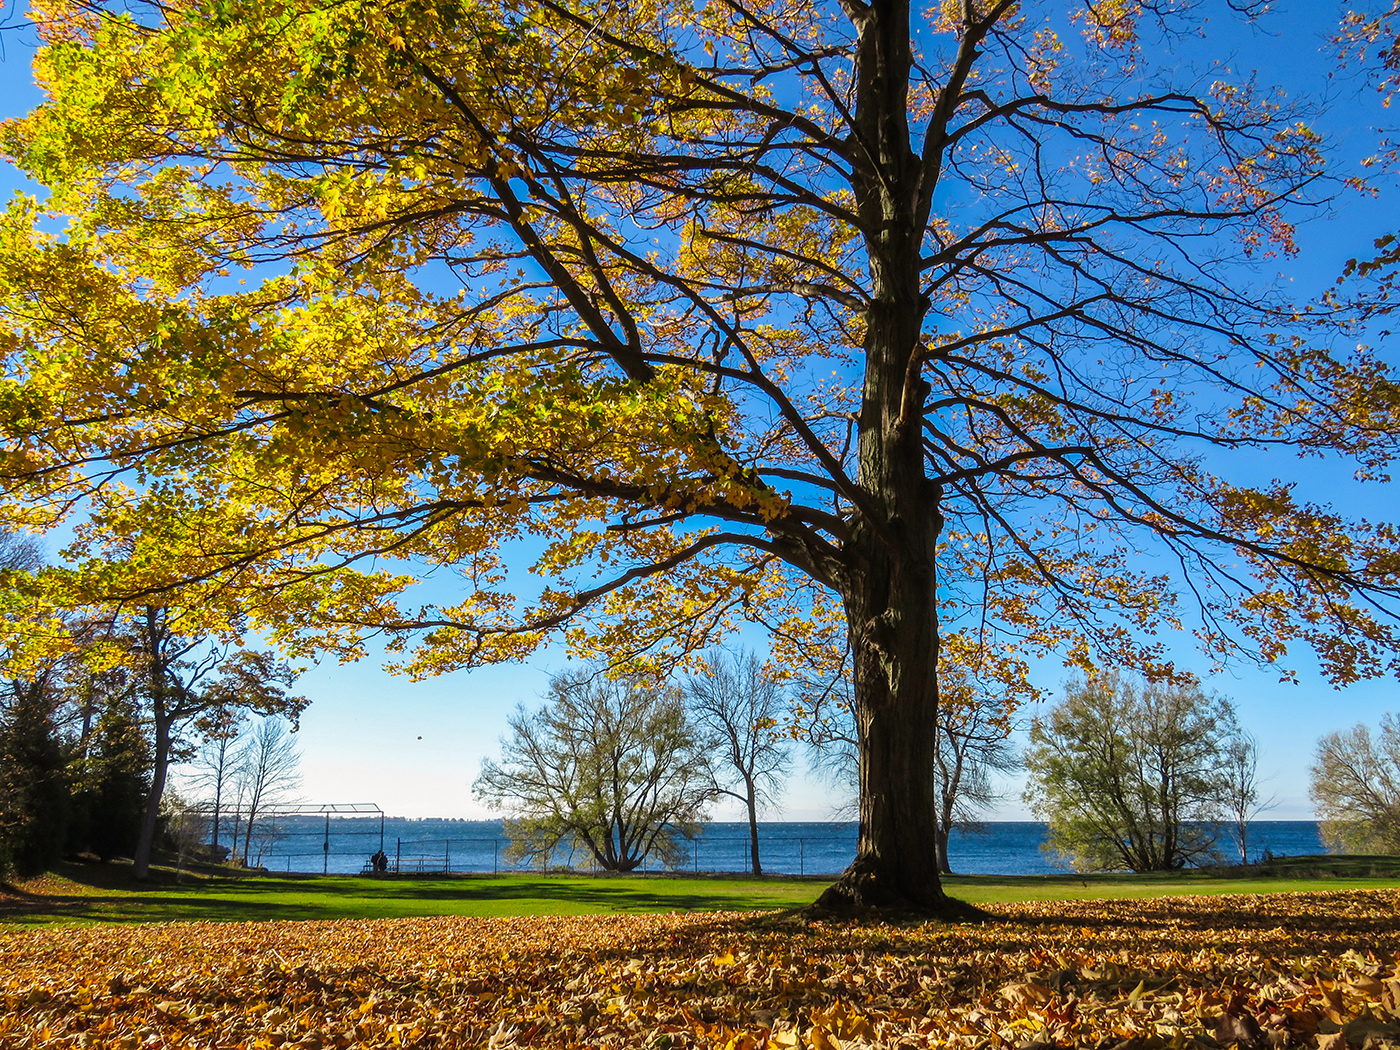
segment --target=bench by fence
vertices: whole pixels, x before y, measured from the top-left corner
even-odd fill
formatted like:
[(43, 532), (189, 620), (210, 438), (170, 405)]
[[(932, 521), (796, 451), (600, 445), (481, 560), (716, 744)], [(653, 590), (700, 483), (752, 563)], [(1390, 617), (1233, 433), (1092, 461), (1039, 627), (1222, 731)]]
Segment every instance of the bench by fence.
[(360, 870), (360, 875), (387, 874), (449, 874), (449, 864), (442, 858), (418, 857), (408, 858), (391, 859), (385, 872), (376, 872), (372, 863), (367, 861)]

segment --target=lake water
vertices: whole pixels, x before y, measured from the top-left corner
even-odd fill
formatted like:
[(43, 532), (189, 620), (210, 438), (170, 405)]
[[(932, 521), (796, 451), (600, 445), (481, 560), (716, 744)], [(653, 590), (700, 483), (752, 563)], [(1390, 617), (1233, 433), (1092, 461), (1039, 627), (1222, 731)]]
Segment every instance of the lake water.
[[(265, 850), (261, 863), (272, 871), (357, 873), (381, 844), (391, 864), (403, 871), (487, 872), (504, 869), (507, 840), (500, 821), (376, 818), (332, 818), (328, 826), (322, 818), (297, 817), (284, 821), (284, 836)], [(1035, 822), (988, 822), (978, 831), (954, 830), (949, 847), (951, 865), (958, 874), (1048, 874), (1066, 870), (1042, 849), (1046, 825)], [(854, 822), (767, 822), (760, 824), (760, 858), (767, 873), (838, 874), (854, 856), (857, 831)], [(690, 870), (740, 872), (747, 870), (747, 824), (716, 822), (707, 824), (691, 846)], [(1256, 821), (1251, 825), (1249, 839), (1251, 859), (1257, 859), (1266, 850), (1279, 857), (1325, 853), (1315, 821)], [(1218, 847), (1227, 863), (1239, 860), (1233, 840), (1222, 834)], [(579, 853), (573, 861), (581, 870), (591, 870), (587, 858)]]

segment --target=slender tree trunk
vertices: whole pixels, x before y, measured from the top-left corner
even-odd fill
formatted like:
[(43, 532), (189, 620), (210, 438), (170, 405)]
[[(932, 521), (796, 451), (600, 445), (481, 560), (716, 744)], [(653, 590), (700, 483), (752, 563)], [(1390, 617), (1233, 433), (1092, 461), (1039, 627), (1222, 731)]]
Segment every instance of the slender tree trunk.
[[(942, 874), (951, 874), (951, 870), (948, 849), (956, 802), (961, 790), (961, 780), (964, 770), (965, 754), (968, 742), (965, 737), (960, 743), (946, 726), (940, 726), (936, 735), (936, 741), (940, 749), (939, 760), (936, 764), (936, 788), (940, 807), (937, 840), (938, 871)], [(952, 769), (948, 768), (946, 758), (950, 750), (952, 754)]]
[(1172, 789), (1170, 773), (1164, 769), (1160, 779), (1159, 801), (1163, 828), (1162, 833), (1161, 870), (1169, 870), (1176, 867), (1177, 838), (1176, 834), (1175, 815), (1171, 802)]
[(167, 777), (170, 748), (170, 728), (161, 712), (157, 716), (155, 726), (151, 784), (148, 792), (134, 856), (134, 877), (143, 880), (149, 877), (149, 870), (162, 797)]
[[(222, 797), (223, 789), (231, 774), (229, 767), (230, 753), (233, 741), (225, 737), (219, 740), (218, 762), (215, 772), (214, 810), (212, 826), (212, 846), (217, 850), (221, 833), (222, 815)], [(231, 849), (229, 859), (234, 859)]]
[(88, 763), (92, 732), (97, 714), (97, 710), (93, 695), (92, 675), (88, 675), (83, 686), (83, 702), (81, 712), (81, 719), (80, 739), (78, 753), (85, 768)]
[(937, 834), (936, 851), (938, 871), (942, 875), (951, 874), (951, 870), (948, 852), (948, 847), (950, 835), (950, 829), (947, 823), (940, 822)]
[(751, 865), (753, 876), (759, 876), (763, 874), (760, 860), (756, 797), (756, 791), (753, 783), (746, 780), (748, 816), (750, 831)]
[(249, 860), (252, 835), (254, 831), (254, 823), (261, 809), (262, 783), (256, 783), (253, 787), (249, 801), (246, 816), (246, 825), (244, 829), (242, 863), (245, 868), (249, 866)]
[(211, 834), (211, 845), (216, 859), (217, 849), (219, 844), (222, 783), (222, 772), (220, 772), (220, 779), (216, 784)]
[(951, 870), (948, 849), (953, 819), (953, 810), (955, 802), (955, 795), (945, 794), (940, 799), (940, 808), (936, 841), (936, 849), (938, 869), (940, 874), (951, 874)]

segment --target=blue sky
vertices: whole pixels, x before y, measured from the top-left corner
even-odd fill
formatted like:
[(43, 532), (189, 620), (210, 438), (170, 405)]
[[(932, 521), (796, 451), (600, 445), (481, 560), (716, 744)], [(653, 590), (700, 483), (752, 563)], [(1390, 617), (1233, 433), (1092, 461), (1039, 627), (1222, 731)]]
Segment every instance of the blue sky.
[[(388, 813), (407, 816), (479, 817), (488, 815), (467, 789), (485, 756), (495, 755), (507, 714), (519, 702), (533, 704), (564, 659), (557, 650), (544, 650), (526, 664), (455, 673), (418, 684), (383, 672), (372, 657), (353, 666), (323, 665), (309, 669), (298, 688), (313, 700), (301, 726), (305, 798), (317, 802), (376, 802)], [(1337, 692), (1301, 653), (1291, 664), (1300, 670), (1298, 685), (1279, 683), (1277, 672), (1246, 667), (1208, 679), (1207, 686), (1234, 699), (1242, 722), (1259, 740), (1264, 793), (1279, 800), (1265, 818), (1298, 819), (1312, 815), (1307, 798), (1307, 767), (1320, 734), (1362, 721), (1375, 725), (1384, 711), (1400, 709), (1394, 681), (1368, 682)], [(1327, 96), (1330, 105), (1323, 125), (1344, 164), (1353, 164), (1374, 150), (1373, 125), (1383, 118), (1377, 98), (1352, 76), (1333, 76), (1323, 45), (1342, 8), (1336, 4), (1279, 4), (1262, 28), (1226, 23), (1209, 56), (1236, 71), (1255, 71), (1261, 82)], [(1332, 282), (1348, 259), (1366, 253), (1375, 237), (1395, 227), (1400, 187), (1383, 183), (1379, 199), (1352, 194), (1302, 227), (1300, 256), (1280, 266), (1302, 295), (1315, 295)], [(1345, 512), (1396, 520), (1400, 499), (1374, 489), (1362, 493), (1344, 475), (1273, 457), (1248, 464), (1248, 471), (1297, 481), (1303, 494), (1334, 502)], [(28, 70), (34, 35), (12, 19), (3, 33), (4, 59), (0, 66), (0, 116), (19, 115), (39, 100)], [(841, 793), (802, 773), (805, 762), (799, 758), (782, 805), (771, 818), (826, 819), (842, 801)], [(1008, 799), (990, 816), (1005, 819), (1027, 818), (1015, 781), (1007, 783)], [(1201, 61), (1202, 49), (1194, 43), (1178, 57), (1163, 49), (1150, 56), (1164, 64)], [(1041, 686), (1055, 688), (1064, 672), (1050, 661), (1037, 668)], [(0, 188), (6, 192), (26, 188), (17, 172), (0, 169)], [(1177, 653), (1185, 666), (1204, 671), (1185, 638)], [(431, 586), (438, 593), (452, 584), (444, 577)], [(738, 813), (719, 808), (715, 815), (732, 819)]]

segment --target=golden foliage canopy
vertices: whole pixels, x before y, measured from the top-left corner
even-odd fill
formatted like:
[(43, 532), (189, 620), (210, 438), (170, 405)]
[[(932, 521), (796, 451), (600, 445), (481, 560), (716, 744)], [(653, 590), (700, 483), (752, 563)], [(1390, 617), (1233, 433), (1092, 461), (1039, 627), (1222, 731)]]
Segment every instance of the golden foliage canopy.
[[(77, 520), (68, 595), (141, 595), (179, 582), (227, 594), (288, 643), (356, 651), (367, 627), (422, 639), (404, 665), (415, 674), (519, 657), (560, 628), (576, 653), (687, 651), (746, 618), (799, 638), (819, 611), (843, 621), (873, 572), (872, 550), (902, 545), (910, 513), (933, 522), (938, 616), (998, 662), (1041, 649), (1165, 670), (1163, 629), (1192, 628), (1218, 659), (1242, 648), (1272, 660), (1304, 638), (1337, 682), (1394, 669), (1400, 558), (1391, 521), (1350, 521), (1278, 484), (1235, 483), (1218, 475), (1231, 450), (1268, 448), (1345, 463), (1370, 483), (1388, 479), (1400, 393), (1383, 361), (1360, 350), (1337, 354), (1299, 308), (1249, 276), (1249, 262), (1293, 252), (1293, 219), (1327, 192), (1322, 146), (1305, 110), (1245, 82), (1169, 84), (1138, 38), (1156, 8), (1127, 0), (1085, 5), (946, 2), (927, 23), (902, 3), (579, 3), (185, 0), (175, 4), (37, 0), (43, 106), (4, 127), (4, 149), (52, 195), (13, 203), (0, 226), (0, 417), (6, 524), (42, 528)], [(465, 578), (460, 601), (414, 609), (399, 598), (409, 574), (448, 565)], [(120, 565), (98, 556), (112, 535), (141, 537)], [(509, 569), (521, 549), (544, 582), (520, 584)], [(878, 608), (857, 626), (856, 649), (873, 651)]]

